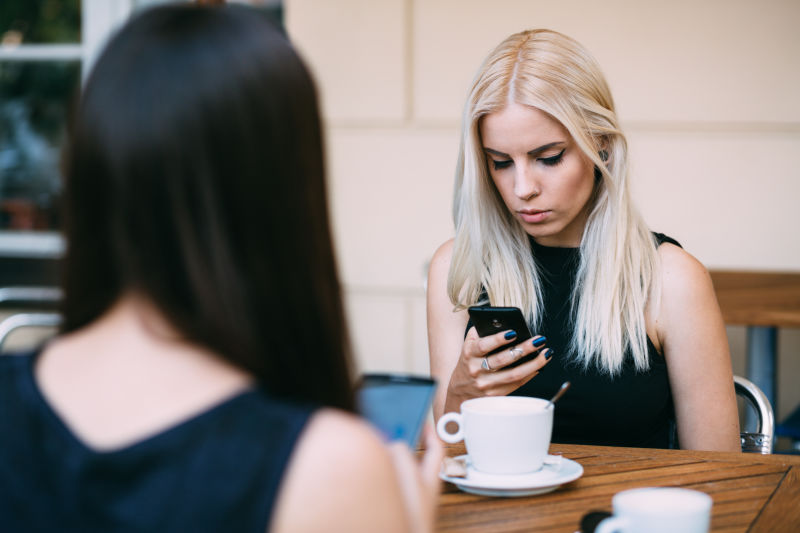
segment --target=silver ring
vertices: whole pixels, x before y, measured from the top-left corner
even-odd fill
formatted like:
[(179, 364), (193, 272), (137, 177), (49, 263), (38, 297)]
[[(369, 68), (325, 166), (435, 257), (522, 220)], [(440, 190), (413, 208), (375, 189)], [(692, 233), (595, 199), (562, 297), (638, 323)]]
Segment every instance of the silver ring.
[(488, 357), (484, 357), (482, 363), (481, 362), (481, 367), (487, 371), (491, 372), (492, 370), (489, 365), (488, 362)]
[(523, 353), (523, 349), (518, 347), (514, 347), (510, 349), (510, 354), (516, 359), (518, 359)]

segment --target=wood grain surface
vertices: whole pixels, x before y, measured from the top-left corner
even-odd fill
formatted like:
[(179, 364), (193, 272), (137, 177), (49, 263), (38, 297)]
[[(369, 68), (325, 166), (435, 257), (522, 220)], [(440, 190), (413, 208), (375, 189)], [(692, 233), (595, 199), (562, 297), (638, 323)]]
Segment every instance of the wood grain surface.
[[(619, 491), (638, 487), (669, 486), (690, 488), (708, 493), (713, 499), (711, 532), (800, 531), (800, 456), (747, 454), (566, 445), (553, 444), (549, 453), (560, 454), (581, 464), (585, 470), (582, 477), (550, 493), (518, 498), (502, 498), (473, 495), (462, 492), (454, 485), (443, 482), (436, 531), (446, 532), (574, 532), (579, 530), (580, 521), (584, 514), (593, 510), (611, 511), (611, 497)], [(462, 444), (448, 446), (447, 454), (452, 457), (466, 453)]]
[(711, 270), (710, 274), (725, 323), (735, 325), (770, 326), (781, 327), (800, 327), (800, 273)]

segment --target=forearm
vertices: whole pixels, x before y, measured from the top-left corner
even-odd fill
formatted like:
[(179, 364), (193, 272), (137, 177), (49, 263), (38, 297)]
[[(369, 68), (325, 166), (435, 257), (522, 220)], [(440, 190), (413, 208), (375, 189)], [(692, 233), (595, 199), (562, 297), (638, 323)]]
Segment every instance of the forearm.
[(443, 412), (439, 415), (449, 412), (460, 412), (460, 407), (462, 402), (470, 398), (463, 395), (460, 395), (452, 391), (448, 390), (445, 399)]
[(441, 388), (433, 404), (433, 410), (434, 422), (438, 422), (438, 419), (446, 413), (451, 412), (460, 412), (460, 403), (469, 398), (464, 397), (452, 389), (451, 384), (450, 376), (445, 380), (439, 380)]

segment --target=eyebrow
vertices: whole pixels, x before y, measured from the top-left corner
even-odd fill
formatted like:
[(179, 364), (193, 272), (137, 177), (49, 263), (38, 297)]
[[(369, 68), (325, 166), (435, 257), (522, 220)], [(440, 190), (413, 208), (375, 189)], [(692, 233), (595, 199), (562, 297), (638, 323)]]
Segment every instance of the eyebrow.
[[(546, 144), (534, 149), (533, 149), (526, 153), (531, 156), (536, 156), (545, 151), (551, 148), (555, 147), (559, 145), (565, 144), (565, 141), (557, 141), (550, 143)], [(507, 154), (487, 147), (483, 147), (484, 152), (500, 157), (510, 159), (510, 156)]]

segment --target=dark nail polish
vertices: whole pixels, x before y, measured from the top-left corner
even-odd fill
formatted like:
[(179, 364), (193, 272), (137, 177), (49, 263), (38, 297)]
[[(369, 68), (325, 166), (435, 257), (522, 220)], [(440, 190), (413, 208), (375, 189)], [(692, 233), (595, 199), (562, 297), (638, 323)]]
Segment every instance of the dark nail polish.
[(550, 349), (548, 349), (545, 353), (545, 359), (549, 361), (552, 357), (554, 353), (554, 350)]
[(517, 335), (516, 331), (512, 330), (505, 333), (504, 337), (508, 340), (515, 338)]
[(546, 341), (546, 337), (540, 337), (532, 341), (532, 343), (534, 347), (539, 347), (543, 345)]

